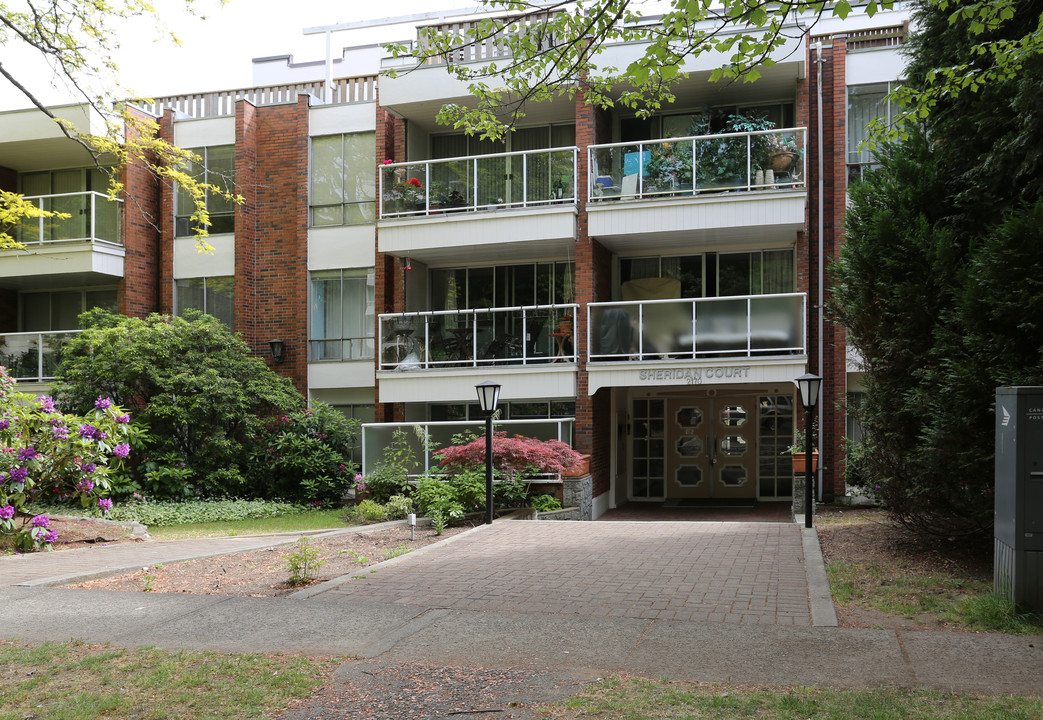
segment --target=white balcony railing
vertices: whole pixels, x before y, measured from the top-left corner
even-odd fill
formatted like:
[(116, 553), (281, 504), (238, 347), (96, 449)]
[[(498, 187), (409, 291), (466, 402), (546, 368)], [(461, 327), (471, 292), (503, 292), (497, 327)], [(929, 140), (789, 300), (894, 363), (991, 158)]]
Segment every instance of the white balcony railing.
[(693, 195), (730, 190), (771, 190), (804, 188), (806, 183), (806, 131), (802, 128), (671, 138), (652, 141), (596, 145), (588, 147), (590, 172), (588, 196), (592, 202), (620, 199), (636, 199), (674, 195)]
[(120, 244), (119, 219), (122, 200), (97, 192), (80, 192), (37, 196), (28, 196), (24, 198), (44, 211), (66, 214), (70, 217), (55, 217), (25, 218), (18, 224), (18, 241), (27, 244), (32, 244), (67, 241), (103, 241), (115, 244)]
[(0, 334), (0, 364), (6, 367), (11, 377), (22, 382), (39, 382), (54, 379), (62, 348), (71, 337), (80, 331), (29, 332)]
[(503, 208), (518, 208), (559, 204), (574, 204), (576, 200), (577, 147), (561, 148), (471, 156), (428, 161), (384, 164), (380, 169), (380, 217), (385, 218), (422, 216), (447, 212), (471, 212)]
[(380, 369), (403, 371), (498, 365), (528, 365), (553, 362), (575, 363), (576, 359), (572, 321), (579, 306), (574, 304), (410, 313), (380, 315), (378, 321), (378, 336), (381, 340), (380, 351)]
[(590, 361), (642, 361), (659, 359), (741, 357), (798, 354), (805, 353), (806, 294), (794, 293), (713, 298), (597, 303), (588, 306), (588, 346)]

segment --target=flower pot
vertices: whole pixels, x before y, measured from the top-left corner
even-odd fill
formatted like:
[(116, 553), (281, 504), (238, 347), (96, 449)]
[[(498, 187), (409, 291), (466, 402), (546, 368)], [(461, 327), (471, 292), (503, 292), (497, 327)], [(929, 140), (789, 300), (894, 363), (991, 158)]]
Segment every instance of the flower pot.
[(589, 454), (584, 454), (578, 463), (566, 469), (563, 477), (580, 477), (589, 474), (590, 456)]
[[(791, 457), (793, 462), (793, 470), (795, 475), (804, 474), (806, 473), (806, 453), (793, 453)], [(817, 450), (814, 450), (812, 456), (812, 472), (817, 472), (818, 458), (819, 454)]]
[(780, 152), (772, 154), (769, 158), (769, 167), (776, 173), (788, 171), (795, 159), (795, 155), (790, 152)]

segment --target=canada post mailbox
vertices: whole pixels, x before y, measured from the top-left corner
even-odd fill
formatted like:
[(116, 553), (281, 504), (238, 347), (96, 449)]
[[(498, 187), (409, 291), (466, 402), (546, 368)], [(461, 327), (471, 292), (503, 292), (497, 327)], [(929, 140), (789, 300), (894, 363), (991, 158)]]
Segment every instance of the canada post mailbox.
[(1021, 607), (1043, 612), (1043, 387), (999, 387), (996, 392), (995, 522), (994, 527), (994, 587), (996, 592), (1011, 598)]

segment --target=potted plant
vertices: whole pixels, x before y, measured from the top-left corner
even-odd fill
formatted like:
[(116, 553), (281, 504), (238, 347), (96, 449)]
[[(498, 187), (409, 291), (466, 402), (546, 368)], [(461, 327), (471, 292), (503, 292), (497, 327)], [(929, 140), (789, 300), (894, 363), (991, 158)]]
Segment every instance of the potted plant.
[[(798, 430), (793, 444), (788, 447), (783, 453), (791, 455), (793, 463), (793, 470), (796, 475), (807, 473), (807, 442), (804, 432)], [(817, 471), (818, 460), (819, 454), (817, 448), (812, 448), (811, 461), (811, 469), (813, 473)]]
[(777, 173), (788, 172), (799, 154), (799, 150), (795, 138), (783, 135), (766, 135), (766, 164), (765, 169), (770, 169)]
[(651, 158), (646, 167), (648, 175), (647, 187), (652, 192), (675, 191), (681, 189), (691, 189), (693, 173), (692, 152), (692, 141), (681, 141), (679, 142), (666, 142), (653, 146), (651, 150)]

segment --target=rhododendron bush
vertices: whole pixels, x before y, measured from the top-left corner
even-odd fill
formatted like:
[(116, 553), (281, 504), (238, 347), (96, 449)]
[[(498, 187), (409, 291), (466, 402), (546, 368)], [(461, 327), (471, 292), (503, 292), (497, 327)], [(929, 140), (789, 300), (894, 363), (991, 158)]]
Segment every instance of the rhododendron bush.
[[(506, 431), (496, 431), (493, 437), (493, 466), (508, 477), (536, 473), (546, 473), (561, 474), (581, 461), (582, 455), (563, 442), (555, 440), (544, 441), (519, 435), (508, 437)], [(486, 459), (485, 453), (486, 439), (482, 436), (464, 445), (447, 447), (433, 453), (434, 457), (439, 458), (439, 467), (451, 471), (460, 471), (477, 466), (484, 467)]]
[(49, 549), (58, 537), (47, 516), (27, 514), (26, 507), (34, 501), (43, 502), (78, 500), (84, 508), (98, 508), (104, 515), (113, 505), (107, 497), (110, 487), (108, 476), (111, 471), (120, 467), (130, 450), (128, 442), (129, 415), (104, 396), (95, 400), (93, 412), (81, 417), (55, 411), (52, 399), (14, 391), (15, 381), (0, 366), (0, 540), (5, 544), (11, 542), (21, 551)]

